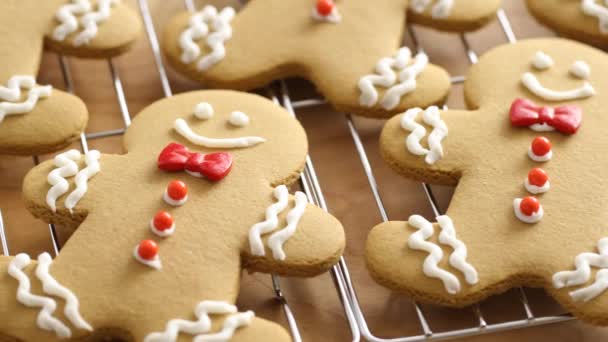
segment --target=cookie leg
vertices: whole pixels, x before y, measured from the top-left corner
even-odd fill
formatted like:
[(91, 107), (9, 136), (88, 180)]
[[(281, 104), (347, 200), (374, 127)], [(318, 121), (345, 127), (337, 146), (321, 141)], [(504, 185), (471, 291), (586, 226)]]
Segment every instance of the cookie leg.
[(68, 145), (78, 138), (79, 134), (84, 130), (88, 119), (88, 113), (85, 105), (78, 97), (53, 89), (50, 96), (39, 99), (32, 111), (22, 114), (8, 115), (0, 123), (0, 154), (26, 155), (41, 154), (58, 150)]
[[(288, 228), (288, 222), (282, 221), (277, 230), (262, 237), (260, 247), (262, 251), (252, 248), (253, 242), (250, 237), (250, 243), (243, 257), (244, 267), (252, 271), (271, 273), (287, 276), (314, 276), (324, 272), (337, 263), (344, 249), (345, 241), (343, 229), (336, 219), (316, 206), (306, 205), (302, 216), (299, 220), (292, 235), (287, 234)], [(294, 208), (291, 213), (286, 213), (287, 218), (293, 217), (296, 210), (292, 202), (288, 208)], [(306, 204), (306, 195), (303, 200)], [(280, 240), (284, 241), (281, 246)]]

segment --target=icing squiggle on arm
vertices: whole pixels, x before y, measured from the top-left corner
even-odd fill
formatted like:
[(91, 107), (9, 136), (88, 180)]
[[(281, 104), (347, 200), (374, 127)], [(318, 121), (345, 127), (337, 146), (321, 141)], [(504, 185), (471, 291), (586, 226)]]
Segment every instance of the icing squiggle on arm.
[(298, 224), (305, 211), (308, 201), (307, 196), (302, 192), (295, 192), (295, 206), (287, 215), (287, 226), (281, 230), (274, 233), (268, 238), (268, 244), (273, 253), (273, 257), (278, 260), (285, 260), (286, 256), (282, 245), (295, 233)]
[(81, 156), (80, 152), (74, 149), (60, 154), (55, 157), (54, 164), (57, 168), (50, 172), (47, 178), (48, 183), (52, 186), (47, 193), (46, 202), (53, 212), (56, 212), (56, 199), (66, 193), (69, 189), (69, 182), (64, 178), (75, 176), (78, 172), (78, 165), (74, 162), (80, 160)]
[(594, 0), (582, 0), (581, 4), (581, 8), (585, 15), (592, 16), (597, 18), (599, 22), (599, 29), (602, 34), (608, 34), (608, 8), (605, 7), (599, 4)]
[(250, 228), (249, 235), (249, 242), (252, 255), (261, 256), (265, 255), (264, 245), (260, 236), (275, 229), (278, 225), (278, 215), (285, 210), (288, 205), (288, 191), (286, 185), (280, 185), (274, 189), (273, 194), (277, 201), (266, 209), (266, 220), (262, 222), (257, 223)]
[[(167, 324), (164, 332), (157, 332), (149, 334), (145, 337), (144, 342), (156, 342), (177, 341), (180, 332), (186, 333), (192, 335), (198, 335), (194, 339), (205, 336), (200, 334), (208, 333), (211, 328), (211, 323), (210, 314), (236, 314), (227, 318), (222, 331), (223, 335), (220, 336), (218, 334), (208, 335), (207, 338), (214, 335), (218, 336), (214, 341), (220, 341), (228, 340), (233, 334), (238, 327), (248, 324), (254, 316), (253, 312), (249, 311), (245, 313), (237, 313), (237, 307), (221, 301), (202, 301), (197, 306), (195, 310), (195, 315), (198, 321), (191, 321), (180, 319), (172, 319)], [(219, 337), (226, 337), (221, 340)], [(236, 317), (231, 320), (230, 317)]]
[(217, 333), (194, 336), (193, 342), (212, 342), (229, 341), (233, 337), (234, 333), (238, 328), (249, 325), (255, 316), (254, 311), (248, 311), (241, 313), (235, 314), (230, 316), (224, 321), (223, 326), (221, 331)]
[(426, 155), (430, 151), (424, 147), (419, 143), (426, 135), (426, 129), (421, 125), (415, 121), (417, 116), (423, 110), (419, 108), (408, 109), (403, 115), (401, 119), (401, 127), (405, 130), (412, 132), (406, 139), (406, 146), (409, 152), (415, 155)]
[(22, 304), (28, 307), (36, 307), (41, 309), (37, 317), (36, 322), (39, 328), (48, 331), (53, 331), (59, 338), (66, 338), (71, 336), (71, 330), (59, 320), (52, 316), (56, 308), (56, 303), (53, 299), (32, 294), (31, 291), (31, 285), (28, 277), (22, 270), (31, 263), (30, 257), (26, 254), (18, 254), (10, 263), (8, 267), (8, 272), (10, 276), (16, 279), (19, 283), (17, 291), (17, 300)]
[[(448, 128), (445, 122), (441, 119), (438, 107), (433, 106), (424, 111), (419, 108), (414, 108), (407, 111), (402, 115), (400, 123), (402, 128), (407, 131), (411, 132), (406, 139), (406, 146), (409, 152), (415, 155), (425, 155), (425, 163), (431, 165), (443, 158), (444, 153), (443, 149), (442, 142), (448, 134)], [(423, 121), (434, 128), (428, 138), (428, 142), (430, 150), (422, 147), (421, 140), (426, 136), (426, 129), (415, 120), (420, 112), (423, 112)]]
[[(35, 77), (30, 76), (12, 76), (7, 83), (7, 87), (0, 86), (0, 100), (9, 101), (13, 102), (0, 102), (0, 124), (8, 114), (9, 115), (22, 114), (30, 112), (34, 109), (38, 102), (42, 98), (49, 97), (52, 93), (52, 86), (40, 86), (36, 85)], [(21, 88), (28, 89), (28, 97), (24, 102), (12, 103), (20, 100), (22, 93)]]
[(36, 276), (42, 283), (44, 293), (65, 299), (66, 304), (64, 310), (65, 316), (69, 319), (72, 324), (78, 328), (90, 331), (94, 331), (90, 324), (83, 319), (79, 312), (79, 302), (76, 296), (69, 290), (58, 283), (50, 274), (49, 269), (52, 262), (51, 256), (47, 253), (43, 253), (38, 256), (38, 265), (35, 272)]
[(569, 295), (576, 301), (580, 301), (587, 302), (593, 299), (601, 294), (608, 289), (608, 269), (601, 269), (596, 274), (595, 282), (589, 286), (570, 292)]
[(447, 292), (451, 294), (457, 294), (461, 289), (459, 279), (451, 273), (440, 268), (438, 265), (443, 257), (443, 252), (441, 248), (435, 244), (426, 240), (433, 235), (434, 231), (432, 224), (421, 216), (417, 215), (414, 215), (409, 218), (408, 224), (412, 227), (418, 230), (411, 234), (408, 240), (408, 246), (413, 249), (427, 252), (428, 254), (423, 263), (423, 270), (424, 274), (432, 278), (436, 278), (441, 280)]
[(88, 189), (88, 180), (93, 177), (100, 172), (100, 165), (99, 160), (101, 155), (99, 151), (95, 150), (92, 150), (85, 154), (85, 162), (87, 167), (77, 173), (75, 179), (76, 189), (68, 195), (65, 201), (65, 207), (72, 213), (73, 209), (76, 205), (86, 193)]
[(423, 72), (429, 61), (428, 57), (425, 53), (419, 52), (414, 58), (413, 64), (407, 67), (400, 72), (399, 79), (400, 83), (392, 87), (387, 90), (381, 103), (382, 107), (388, 110), (392, 110), (398, 106), (403, 96), (408, 94), (415, 90), (417, 86), (417, 82), (416, 80), (419, 74)]

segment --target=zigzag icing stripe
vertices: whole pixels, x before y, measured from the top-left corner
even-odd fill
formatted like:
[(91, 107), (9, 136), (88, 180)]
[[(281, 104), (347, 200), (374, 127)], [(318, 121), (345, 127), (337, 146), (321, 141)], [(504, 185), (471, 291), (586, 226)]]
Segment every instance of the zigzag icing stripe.
[(437, 217), (437, 221), (441, 228), (441, 232), (438, 238), (440, 243), (452, 247), (454, 251), (449, 257), (449, 264), (463, 273), (467, 282), (472, 285), (478, 283), (478, 274), (475, 268), (466, 261), (467, 257), (467, 249), (465, 244), (461, 241), (457, 239), (455, 229), (452, 221), (448, 216), (445, 215)]
[(54, 29), (53, 34), (53, 39), (59, 41), (63, 41), (71, 34), (77, 31), (79, 27), (79, 22), (76, 16), (85, 15), (80, 19), (80, 24), (84, 29), (73, 39), (73, 46), (79, 46), (87, 44), (98, 34), (98, 24), (105, 22), (111, 16), (111, 7), (121, 1), (119, 0), (98, 0), (97, 7), (97, 11), (93, 12), (93, 7), (89, 0), (72, 0), (72, 3), (60, 7), (56, 14), (56, 18), (61, 24)]
[(400, 71), (399, 79), (400, 83), (388, 89), (385, 94), (381, 102), (382, 107), (387, 110), (392, 110), (398, 106), (403, 96), (415, 90), (417, 86), (417, 82), (416, 80), (419, 74), (423, 72), (429, 61), (428, 57), (425, 53), (421, 52), (414, 57), (414, 63)]
[(378, 102), (378, 93), (375, 88), (375, 86), (379, 86), (387, 88), (395, 84), (397, 80), (397, 76), (393, 68), (402, 69), (406, 67), (411, 58), (411, 51), (406, 47), (402, 47), (393, 58), (388, 57), (380, 59), (375, 68), (376, 74), (367, 75), (361, 78), (358, 85), (361, 92), (360, 99), (361, 106), (372, 107)]
[[(431, 16), (436, 19), (445, 18), (449, 16), (452, 10), (454, 4), (454, 0), (439, 0), (433, 7), (431, 11)], [(413, 0), (410, 4), (410, 8), (416, 13), (420, 13), (424, 12), (431, 2), (431, 0)]]
[[(425, 155), (425, 163), (431, 165), (443, 158), (444, 153), (443, 149), (442, 142), (448, 134), (448, 128), (446, 124), (440, 117), (440, 113), (437, 107), (433, 106), (424, 111), (419, 108), (414, 108), (405, 112), (401, 118), (401, 127), (405, 130), (411, 132), (406, 139), (406, 146), (409, 152), (415, 155)], [(428, 142), (430, 149), (423, 148), (420, 142), (426, 136), (426, 129), (415, 120), (420, 112), (423, 112), (423, 121), (434, 128), (428, 138)]]
[(285, 260), (286, 256), (283, 247), (284, 243), (295, 233), (298, 223), (305, 211), (308, 201), (307, 195), (299, 191), (295, 193), (295, 207), (287, 213), (287, 223), (286, 227), (272, 234), (268, 240), (268, 244), (273, 253), (273, 257), (277, 260)]
[(16, 279), (19, 283), (17, 291), (17, 300), (24, 305), (28, 307), (37, 307), (41, 308), (36, 320), (37, 326), (41, 329), (48, 331), (53, 331), (59, 338), (67, 338), (71, 336), (71, 330), (59, 320), (52, 316), (56, 308), (56, 303), (53, 299), (31, 294), (31, 286), (28, 276), (21, 270), (30, 264), (30, 257), (26, 254), (18, 254), (10, 263), (8, 267), (8, 272), (10, 276)]
[(69, 189), (69, 184), (65, 177), (71, 177), (77, 174), (79, 168), (75, 161), (80, 160), (81, 156), (80, 152), (74, 149), (73, 149), (55, 156), (54, 165), (58, 168), (56, 168), (50, 172), (47, 178), (48, 183), (53, 186), (47, 191), (46, 202), (53, 212), (56, 212), (56, 199), (66, 193)]
[(49, 269), (52, 262), (51, 256), (47, 253), (43, 253), (38, 256), (38, 265), (36, 269), (35, 274), (42, 284), (44, 293), (65, 299), (66, 304), (64, 310), (65, 316), (69, 319), (72, 324), (78, 328), (90, 331), (94, 331), (90, 324), (83, 319), (79, 312), (79, 302), (76, 296), (68, 289), (59, 284), (50, 274)]
[[(172, 319), (166, 324), (165, 331), (150, 333), (145, 337), (144, 342), (158, 342), (177, 341), (180, 332), (192, 335), (197, 335), (207, 333), (211, 328), (211, 320), (209, 316), (211, 314), (233, 314), (238, 312), (236, 306), (220, 301), (201, 301), (194, 311), (198, 321), (191, 321), (180, 319)], [(228, 318), (224, 324), (225, 329), (227, 324)]]
[(265, 255), (265, 251), (263, 243), (261, 239), (261, 235), (265, 234), (275, 229), (278, 225), (278, 215), (285, 210), (288, 204), (288, 188), (284, 185), (280, 185), (274, 189), (273, 194), (277, 201), (268, 207), (265, 214), (266, 220), (255, 224), (251, 228), (249, 232), (249, 242), (252, 255), (263, 256)]
[(433, 106), (427, 109), (423, 114), (423, 119), (425, 123), (433, 127), (433, 129), (428, 138), (428, 142), (430, 150), (427, 154), (425, 159), (426, 163), (431, 165), (443, 158), (444, 153), (443, 150), (442, 142), (448, 134), (448, 128), (445, 122), (440, 117), (439, 107)]
[(581, 4), (581, 8), (584, 13), (589, 16), (592, 16), (597, 18), (599, 22), (599, 28), (600, 32), (604, 34), (608, 34), (608, 9), (606, 6), (608, 6), (608, 1), (604, 1), (605, 5), (603, 6), (599, 4), (594, 0), (582, 0)]
[(553, 284), (555, 288), (560, 289), (566, 287), (576, 286), (587, 283), (591, 278), (591, 267), (602, 268), (597, 272), (595, 283), (590, 286), (574, 291), (570, 293), (573, 299), (587, 301), (593, 299), (604, 291), (608, 286), (608, 276), (605, 271), (608, 267), (608, 238), (601, 238), (597, 245), (599, 253), (581, 253), (575, 257), (575, 265), (576, 269), (573, 271), (561, 271), (553, 275)]
[(441, 280), (447, 292), (454, 295), (460, 291), (460, 283), (457, 277), (451, 273), (438, 267), (438, 264), (443, 257), (443, 251), (439, 246), (431, 242), (426, 241), (434, 232), (433, 225), (421, 216), (417, 215), (414, 215), (409, 218), (408, 223), (412, 227), (418, 230), (409, 236), (408, 242), (408, 246), (415, 250), (421, 250), (430, 254), (425, 259), (423, 265), (423, 273), (429, 277), (433, 278), (437, 278)]
[(86, 193), (88, 189), (88, 180), (95, 176), (96, 174), (100, 172), (100, 165), (99, 160), (101, 155), (99, 151), (95, 150), (92, 150), (85, 154), (85, 162), (87, 167), (80, 171), (76, 174), (75, 179), (76, 189), (69, 194), (65, 201), (65, 207), (72, 213), (73, 209), (76, 205)]
[[(189, 27), (180, 35), (179, 44), (183, 51), (181, 59), (183, 63), (189, 64), (193, 62), (201, 56), (201, 50), (197, 41), (206, 37), (206, 44), (212, 51), (208, 54), (203, 56), (197, 63), (197, 70), (204, 71), (210, 68), (225, 57), (225, 42), (232, 37), (232, 29), (230, 23), (235, 15), (235, 10), (231, 7), (225, 7), (219, 13), (214, 6), (208, 5), (200, 12), (193, 15), (190, 20)], [(209, 25), (215, 32), (209, 33)]]
[(233, 336), (235, 331), (239, 328), (250, 324), (255, 315), (252, 311), (247, 311), (247, 312), (235, 314), (230, 316), (224, 321), (222, 330), (217, 333), (201, 335), (196, 336), (193, 340), (195, 342), (216, 342), (229, 341)]
[(7, 83), (7, 87), (0, 87), (0, 100), (10, 101), (14, 102), (19, 101), (22, 95), (21, 88), (28, 89), (28, 96), (26, 100), (18, 103), (4, 102), (0, 102), (0, 124), (8, 114), (9, 115), (22, 114), (30, 112), (34, 109), (40, 99), (50, 96), (52, 92), (52, 86), (37, 86), (36, 83), (35, 78), (31, 76), (12, 76)]

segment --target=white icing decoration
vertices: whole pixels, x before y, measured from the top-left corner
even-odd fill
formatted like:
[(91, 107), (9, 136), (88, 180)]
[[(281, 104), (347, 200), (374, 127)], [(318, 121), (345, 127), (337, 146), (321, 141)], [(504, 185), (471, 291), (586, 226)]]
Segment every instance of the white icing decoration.
[(97, 7), (97, 11), (93, 12), (91, 4), (89, 0), (72, 0), (72, 3), (60, 7), (56, 14), (56, 18), (61, 24), (55, 28), (52, 36), (54, 40), (60, 41), (64, 41), (67, 36), (77, 31), (79, 26), (79, 22), (75, 15), (84, 15), (80, 20), (80, 24), (84, 29), (76, 35), (73, 41), (74, 46), (88, 45), (93, 38), (97, 36), (98, 30), (98, 25), (108, 20), (111, 14), (111, 7), (119, 3), (120, 0), (98, 0)]
[(307, 196), (302, 192), (295, 192), (295, 207), (288, 212), (286, 219), (287, 223), (286, 227), (272, 234), (268, 239), (268, 245), (273, 252), (274, 259), (284, 261), (286, 257), (283, 247), (284, 243), (294, 234), (295, 234), (298, 223), (305, 211), (308, 201)]
[(75, 294), (57, 282), (50, 274), (49, 269), (52, 262), (51, 256), (47, 253), (43, 253), (38, 256), (38, 265), (35, 272), (36, 276), (42, 283), (44, 293), (61, 298), (65, 300), (64, 314), (73, 325), (78, 328), (90, 331), (94, 331), (90, 324), (86, 322), (79, 312), (79, 301)]
[(100, 172), (100, 165), (99, 160), (101, 156), (99, 151), (95, 150), (92, 150), (85, 154), (85, 162), (87, 167), (80, 171), (76, 174), (75, 179), (76, 189), (68, 195), (65, 201), (65, 207), (72, 213), (73, 209), (76, 205), (86, 193), (88, 189), (88, 180), (95, 176), (96, 174)]
[(230, 114), (229, 121), (229, 123), (235, 126), (239, 127), (243, 127), (247, 126), (250, 122), (250, 120), (249, 116), (245, 113), (239, 111), (235, 111)]
[(533, 67), (539, 70), (545, 70), (551, 68), (554, 64), (554, 62), (552, 58), (548, 55), (541, 51), (538, 51), (534, 56), (532, 62)]
[(591, 69), (589, 65), (586, 62), (582, 61), (575, 61), (572, 65), (569, 71), (572, 75), (578, 78), (583, 79), (587, 79), (590, 77), (591, 73)]
[[(183, 199), (179, 200), (175, 200), (170, 197), (166, 189), (163, 195), (163, 200), (168, 204), (174, 206), (180, 206), (186, 203), (187, 199), (188, 199), (188, 195), (186, 195)], [(199, 173), (196, 174), (200, 175)]]
[(134, 258), (142, 264), (147, 266), (158, 270), (162, 269), (162, 264), (158, 255), (158, 254), (151, 260), (147, 260), (142, 258), (139, 254), (138, 251), (139, 245), (136, 245), (134, 250), (133, 253)]
[(57, 168), (53, 169), (49, 174), (47, 178), (48, 183), (52, 186), (47, 193), (46, 202), (53, 212), (56, 212), (56, 199), (66, 193), (69, 189), (69, 182), (64, 178), (75, 176), (78, 172), (78, 165), (74, 162), (80, 160), (81, 154), (78, 150), (73, 149), (55, 156), (54, 163)]
[(550, 190), (550, 182), (547, 180), (544, 185), (539, 187), (539, 186), (534, 185), (529, 182), (528, 178), (526, 178), (524, 182), (524, 186), (527, 191), (533, 194), (539, 194), (547, 192)]
[(28, 307), (36, 307), (41, 308), (37, 316), (36, 323), (39, 328), (48, 331), (53, 331), (59, 338), (67, 338), (71, 336), (71, 330), (59, 320), (52, 315), (56, 309), (56, 303), (53, 299), (32, 294), (30, 281), (28, 277), (22, 270), (31, 263), (30, 257), (26, 254), (18, 254), (10, 263), (8, 267), (8, 272), (10, 276), (16, 279), (19, 283), (17, 291), (17, 300), (22, 304)]
[[(432, 18), (437, 19), (441, 19), (449, 17), (450, 14), (454, 5), (454, 0), (438, 0), (436, 4), (432, 7), (431, 14)], [(433, 0), (411, 0), (410, 7), (414, 12), (419, 13), (423, 13)]]
[[(29, 76), (12, 76), (7, 83), (7, 87), (0, 86), (0, 113), (0, 124), (7, 115), (24, 114), (32, 111), (35, 107), (40, 99), (50, 96), (52, 92), (52, 86), (40, 86), (36, 85), (35, 77)], [(20, 100), (22, 95), (21, 89), (28, 89), (28, 95), (26, 100), (18, 103), (13, 103)]]
[(553, 153), (553, 151), (551, 150), (546, 154), (542, 156), (538, 156), (534, 154), (531, 147), (529, 147), (528, 150), (528, 155), (530, 159), (536, 162), (546, 162), (552, 159)]
[[(422, 73), (428, 64), (428, 56), (422, 52), (416, 55), (412, 64), (410, 64), (411, 58), (411, 51), (406, 47), (400, 48), (394, 58), (383, 58), (377, 63), (374, 74), (363, 76), (359, 81), (358, 86), (361, 92), (359, 101), (362, 106), (369, 107), (373, 107), (378, 101), (378, 93), (375, 86), (389, 88), (385, 93), (380, 105), (387, 110), (392, 110), (398, 106), (402, 97), (415, 90), (417, 85), (416, 79), (420, 73)], [(398, 77), (393, 68), (400, 72)], [(400, 83), (397, 84), (397, 77)]]
[[(603, 34), (608, 34), (608, 8), (597, 3), (596, 4), (596, 0), (582, 0), (581, 4), (581, 8), (584, 13), (589, 16), (592, 16), (597, 18), (599, 22), (599, 31)], [(608, 3), (605, 4), (608, 6)]]
[(522, 199), (520, 198), (516, 198), (513, 203), (514, 211), (517, 218), (526, 223), (532, 224), (538, 222), (542, 219), (544, 215), (544, 211), (542, 205), (540, 206), (538, 211), (529, 216), (524, 214), (521, 210), (520, 206)]
[(222, 139), (218, 138), (211, 138), (199, 135), (193, 132), (186, 121), (182, 119), (177, 119), (175, 122), (174, 127), (177, 132), (189, 141), (194, 144), (209, 148), (238, 148), (251, 147), (266, 141), (264, 138), (255, 136), (232, 138), (226, 138)]
[(220, 332), (216, 333), (205, 334), (196, 336), (193, 340), (193, 342), (218, 342), (229, 341), (233, 336), (235, 331), (239, 328), (244, 326), (248, 326), (251, 322), (255, 315), (253, 311), (248, 311), (241, 313), (235, 314), (230, 316), (224, 321), (222, 329)]
[[(190, 19), (188, 28), (180, 35), (179, 44), (183, 52), (181, 57), (182, 63), (189, 64), (197, 60), (201, 55), (201, 50), (197, 41), (206, 37), (207, 47), (208, 45), (212, 52), (199, 59), (197, 63), (197, 70), (202, 71), (207, 70), (224, 58), (226, 53), (224, 44), (232, 35), (232, 29), (230, 23), (235, 15), (234, 9), (230, 7), (226, 7), (218, 13), (214, 6), (208, 5), (201, 11), (193, 15)], [(216, 32), (210, 33), (209, 25)]]
[[(198, 335), (194, 338), (202, 338), (206, 335), (200, 335), (209, 332), (212, 326), (209, 314), (235, 314), (228, 317), (224, 323), (224, 327), (221, 333), (222, 335), (217, 337), (214, 341), (226, 341), (231, 338), (236, 328), (244, 325), (248, 325), (254, 316), (253, 312), (237, 313), (237, 307), (221, 301), (202, 301), (197, 306), (194, 312), (198, 321), (191, 321), (180, 319), (172, 319), (166, 324), (165, 331), (161, 332), (150, 333), (145, 337), (144, 342), (160, 342), (177, 341), (180, 332), (186, 333), (192, 335)], [(237, 318), (230, 320), (231, 316)], [(212, 337), (207, 334), (207, 338)]]
[(425, 241), (434, 234), (433, 225), (421, 216), (417, 215), (414, 215), (409, 217), (408, 224), (412, 227), (418, 230), (411, 234), (408, 240), (408, 246), (415, 250), (421, 250), (429, 253), (425, 259), (423, 265), (423, 273), (429, 277), (433, 278), (437, 278), (441, 280), (446, 290), (450, 294), (456, 294), (461, 290), (459, 279), (451, 273), (438, 267), (438, 264), (443, 257), (443, 251), (439, 246), (431, 242)]
[(322, 22), (326, 22), (336, 24), (341, 22), (342, 18), (337, 8), (337, 6), (334, 6), (334, 7), (329, 15), (325, 16), (319, 13), (316, 7), (317, 6), (315, 6), (312, 11), (311, 15), (314, 20)]
[(598, 296), (608, 288), (608, 238), (601, 238), (597, 246), (599, 253), (582, 253), (576, 256), (574, 261), (576, 270), (572, 271), (564, 271), (558, 272), (553, 275), (553, 286), (558, 289), (585, 284), (591, 279), (591, 266), (601, 269), (596, 274), (594, 283), (588, 286), (569, 293), (572, 298), (576, 301), (581, 301), (586, 302)]
[(527, 72), (523, 74), (521, 81), (524, 86), (532, 93), (548, 101), (563, 101), (580, 99), (592, 96), (596, 94), (595, 90), (589, 82), (585, 82), (581, 87), (575, 89), (560, 91), (555, 90), (544, 87), (536, 77), (534, 74)]
[(273, 194), (277, 202), (274, 203), (267, 208), (265, 214), (265, 221), (254, 224), (250, 229), (249, 234), (249, 242), (252, 255), (261, 256), (265, 256), (265, 251), (261, 236), (262, 235), (272, 231), (278, 226), (278, 215), (285, 210), (288, 205), (288, 188), (284, 185), (280, 185), (274, 189)]
[[(403, 115), (401, 119), (401, 126), (403, 129), (411, 132), (406, 139), (406, 146), (409, 152), (415, 155), (426, 155), (425, 162), (430, 166), (444, 157), (443, 147), (441, 143), (448, 134), (448, 128), (446, 124), (440, 117), (440, 113), (437, 107), (433, 106), (424, 111), (419, 108), (414, 108), (407, 111)], [(426, 136), (426, 130), (423, 126), (416, 122), (416, 118), (420, 112), (423, 112), (423, 121), (427, 124), (433, 127), (433, 131), (429, 135), (428, 139), (429, 149), (422, 147), (420, 141)]]
[(456, 238), (456, 232), (452, 220), (446, 215), (436, 217), (438, 223), (441, 228), (441, 232), (439, 235), (438, 239), (441, 244), (447, 245), (453, 248), (453, 252), (449, 257), (449, 264), (463, 273), (465, 277), (466, 282), (472, 285), (478, 283), (478, 274), (475, 268), (466, 261), (467, 255), (467, 249), (465, 244)]
[(150, 230), (156, 235), (160, 237), (167, 237), (171, 235), (175, 232), (176, 227), (174, 222), (168, 229), (164, 230), (160, 230), (154, 225), (154, 221), (153, 218), (150, 222)]
[(206, 102), (201, 102), (195, 106), (194, 113), (195, 117), (202, 120), (206, 120), (211, 118), (214, 114), (214, 110), (211, 104), (210, 104)]

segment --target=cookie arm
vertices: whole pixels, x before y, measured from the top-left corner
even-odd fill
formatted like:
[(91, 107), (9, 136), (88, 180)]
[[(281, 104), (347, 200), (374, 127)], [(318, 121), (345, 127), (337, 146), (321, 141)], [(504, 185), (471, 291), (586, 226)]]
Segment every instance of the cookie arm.
[[(397, 172), (411, 179), (434, 184), (451, 185), (456, 185), (466, 167), (471, 163), (472, 155), (468, 141), (466, 126), (464, 126), (469, 118), (473, 116), (476, 112), (460, 111), (437, 111), (433, 114), (429, 115), (420, 110), (412, 110), (396, 116), (387, 122), (381, 133), (380, 142), (381, 153), (385, 161)], [(423, 121), (427, 114), (428, 122)]]
[[(279, 217), (279, 224), (277, 229), (263, 236), (261, 240), (264, 250), (264, 255), (252, 248), (251, 242), (246, 244), (243, 256), (244, 268), (254, 272), (272, 273), (287, 276), (309, 277), (323, 273), (339, 261), (345, 247), (345, 238), (343, 229), (339, 221), (331, 215), (314, 205), (305, 204), (303, 214), (294, 226), (295, 230), (292, 235), (285, 239), (281, 247), (277, 248), (281, 239), (280, 236), (287, 237), (286, 232), (290, 222), (294, 222), (293, 218), (298, 210), (296, 201), (292, 197), (285, 211)], [(304, 196), (303, 201), (307, 202), (306, 196), (301, 193), (297, 197)], [(284, 252), (279, 252), (279, 248)]]

